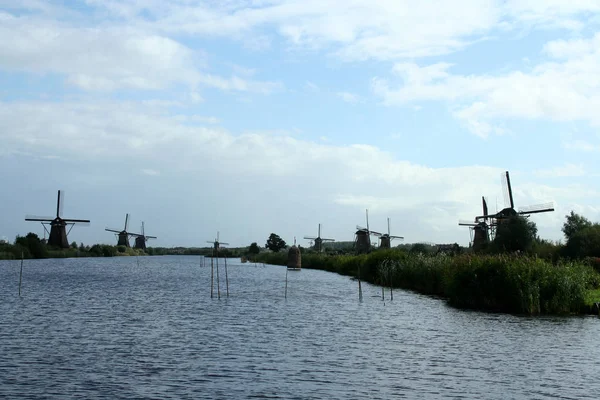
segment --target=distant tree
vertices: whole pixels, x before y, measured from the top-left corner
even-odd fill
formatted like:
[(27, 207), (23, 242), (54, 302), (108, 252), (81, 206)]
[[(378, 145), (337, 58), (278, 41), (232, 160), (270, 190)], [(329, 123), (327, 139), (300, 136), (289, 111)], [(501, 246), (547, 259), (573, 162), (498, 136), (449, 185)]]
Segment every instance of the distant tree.
[(258, 254), (260, 253), (260, 249), (257, 243), (256, 242), (252, 242), (250, 246), (248, 252), (250, 254)]
[(428, 246), (423, 243), (415, 243), (417, 244), (413, 244), (410, 249), (409, 252), (415, 254), (427, 254), (429, 253), (429, 249)]
[(270, 250), (274, 252), (278, 252), (286, 247), (286, 242), (279, 236), (272, 232), (267, 240), (265, 247)]
[(71, 244), (71, 248), (76, 249), (78, 248), (78, 246), (76, 242), (77, 241), (73, 241)]
[(19, 245), (22, 249), (23, 248), (27, 249), (31, 256), (35, 258), (46, 258), (48, 255), (48, 250), (46, 246), (42, 243), (37, 234), (29, 232), (25, 237), (18, 236), (15, 240), (15, 245)]
[(82, 242), (81, 242), (79, 246), (79, 251), (86, 251), (86, 248)]
[(496, 228), (496, 233), (493, 245), (496, 251), (505, 251), (509, 252), (520, 251), (526, 251), (530, 250), (537, 236), (537, 227), (535, 223), (522, 216), (518, 215), (500, 221)]
[(562, 228), (562, 230), (568, 242), (572, 236), (583, 229), (591, 227), (592, 225), (591, 221), (584, 217), (571, 211), (570, 214), (565, 216), (566, 220)]
[(569, 257), (577, 258), (592, 257), (600, 257), (600, 224), (594, 223), (573, 233), (569, 239), (565, 247), (565, 251)]

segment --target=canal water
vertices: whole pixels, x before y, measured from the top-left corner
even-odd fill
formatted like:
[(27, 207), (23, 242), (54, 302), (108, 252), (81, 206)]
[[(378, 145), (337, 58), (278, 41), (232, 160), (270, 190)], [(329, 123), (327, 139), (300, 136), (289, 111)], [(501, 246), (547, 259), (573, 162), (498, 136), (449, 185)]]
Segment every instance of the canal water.
[(421, 399), (457, 398), (476, 399), (542, 399), (547, 398), (598, 399), (600, 395), (600, 320), (596, 317), (526, 317), (455, 310), (441, 300), (397, 289), (392, 300), (388, 289), (382, 301), (381, 288), (363, 284), (363, 302), (358, 301), (358, 282), (336, 274), (313, 270), (289, 271), (286, 300), (285, 295), (286, 268), (228, 261), (229, 294), (227, 298), (223, 259), (219, 265), (221, 299), (210, 297), (210, 265), (201, 266), (201, 257), (172, 256), (41, 260), (25, 260), (23, 272), (22, 297), (18, 297), (19, 261), (0, 261), (0, 398), (173, 399), (380, 399), (400, 398)]

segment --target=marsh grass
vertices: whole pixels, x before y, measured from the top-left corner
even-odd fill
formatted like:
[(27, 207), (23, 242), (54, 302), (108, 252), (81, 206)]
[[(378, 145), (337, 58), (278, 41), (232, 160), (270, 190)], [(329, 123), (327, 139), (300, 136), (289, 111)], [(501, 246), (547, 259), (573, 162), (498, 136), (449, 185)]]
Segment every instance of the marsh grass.
[[(555, 263), (535, 257), (516, 255), (475, 255), (471, 254), (452, 256), (445, 255), (431, 256), (409, 253), (395, 249), (375, 251), (367, 255), (344, 255), (330, 256), (314, 253), (307, 253), (302, 255), (302, 267), (324, 270), (357, 277), (360, 270), (360, 278), (371, 283), (416, 291), (420, 293), (444, 297), (454, 307), (520, 314), (564, 314), (585, 312), (592, 300), (600, 301), (600, 274), (588, 263), (581, 262), (559, 261)], [(283, 253), (263, 254), (262, 262), (284, 266), (288, 255)]]

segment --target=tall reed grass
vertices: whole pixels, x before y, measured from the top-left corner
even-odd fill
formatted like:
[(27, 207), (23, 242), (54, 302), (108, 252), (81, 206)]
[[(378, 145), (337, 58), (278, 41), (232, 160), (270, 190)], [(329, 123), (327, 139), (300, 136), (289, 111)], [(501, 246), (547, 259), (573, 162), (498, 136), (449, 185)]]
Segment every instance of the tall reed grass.
[[(521, 314), (563, 314), (584, 312), (589, 291), (600, 288), (600, 275), (589, 263), (560, 261), (554, 263), (534, 257), (513, 255), (467, 255), (449, 256), (445, 255), (429, 256), (390, 249), (376, 251), (366, 255), (350, 255), (330, 256), (313, 253), (302, 254), (302, 267), (319, 269), (357, 277), (360, 273), (360, 279), (376, 284), (402, 288), (446, 298), (455, 307)], [(266, 264), (285, 265), (287, 257), (285, 253), (260, 254)]]

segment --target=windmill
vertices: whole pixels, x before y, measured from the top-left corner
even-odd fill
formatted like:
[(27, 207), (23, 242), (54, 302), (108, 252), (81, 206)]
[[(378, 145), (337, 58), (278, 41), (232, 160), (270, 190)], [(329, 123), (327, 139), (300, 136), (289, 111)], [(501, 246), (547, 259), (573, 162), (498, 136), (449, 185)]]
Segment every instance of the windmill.
[(380, 242), (379, 247), (382, 248), (388, 248), (388, 250), (391, 246), (391, 240), (396, 239), (404, 239), (404, 237), (400, 236), (392, 236), (390, 233), (390, 218), (387, 218), (388, 227), (388, 231), (387, 234), (383, 234), (379, 236)]
[(501, 174), (502, 180), (502, 184), (505, 203), (505, 208), (495, 214), (491, 215), (488, 214), (484, 208), (484, 215), (475, 218), (479, 220), (488, 218), (495, 219), (496, 223), (500, 223), (504, 220), (518, 215), (527, 217), (532, 214), (554, 211), (554, 207), (553, 202), (533, 205), (519, 208), (518, 210), (515, 210), (511, 184), (508, 170)]
[(488, 209), (486, 199), (482, 195), (483, 214), (484, 218), (475, 218), (474, 222), (462, 220), (459, 221), (459, 226), (470, 226), (471, 239), (473, 250), (477, 251), (484, 247), (490, 240), (490, 236), (493, 235), (495, 226), (495, 220), (488, 216)]
[(314, 241), (314, 248), (317, 252), (321, 252), (323, 249), (323, 245), (322, 247), (323, 242), (333, 242), (336, 240), (325, 238), (321, 238), (321, 225), (319, 222), (318, 227), (318, 236), (316, 237), (305, 236), (304, 239), (310, 240), (311, 242)]
[(118, 241), (117, 245), (119, 246), (123, 246), (130, 247), (129, 238), (131, 236), (135, 236), (135, 235), (127, 231), (128, 228), (129, 214), (126, 214), (125, 224), (124, 225), (124, 229), (122, 230), (117, 230), (113, 229), (105, 228), (105, 231), (116, 233), (118, 237)]
[(145, 233), (144, 223), (142, 220), (141, 230), (141, 234), (130, 234), (131, 236), (135, 236), (135, 243), (134, 248), (139, 249), (145, 250), (146, 248), (146, 241), (149, 239), (154, 239), (158, 238), (155, 236), (151, 236), (145, 235)]
[(214, 247), (213, 248), (213, 253), (217, 254), (219, 250), (221, 245), (229, 245), (229, 243), (221, 242), (219, 240), (219, 232), (217, 232), (217, 236), (215, 240), (213, 241), (207, 241), (207, 243), (212, 243)]
[(371, 245), (371, 241), (370, 236), (372, 235), (381, 236), (381, 233), (369, 230), (368, 213), (368, 208), (366, 211), (366, 221), (367, 227), (365, 228), (357, 225), (356, 228), (354, 246), (358, 253), (362, 253), (370, 251)]
[[(69, 244), (67, 236), (70, 232), (72, 228), (76, 223), (83, 224), (89, 224), (91, 220), (75, 219), (70, 219), (62, 218), (62, 213), (64, 201), (64, 191), (58, 190), (56, 213), (56, 217), (48, 217), (26, 216), (25, 221), (36, 221), (41, 222), (44, 227), (44, 230), (47, 231), (46, 225), (50, 225), (50, 230), (49, 234), (48, 245), (63, 248), (69, 248)], [(67, 232), (66, 227), (70, 225), (69, 231)]]

